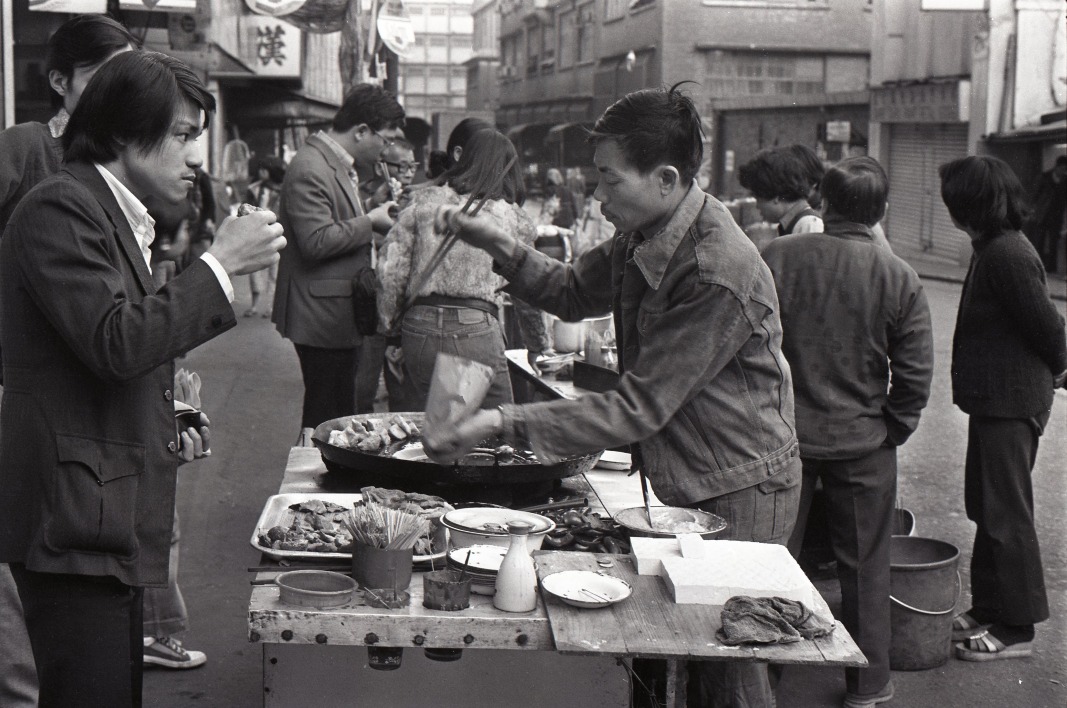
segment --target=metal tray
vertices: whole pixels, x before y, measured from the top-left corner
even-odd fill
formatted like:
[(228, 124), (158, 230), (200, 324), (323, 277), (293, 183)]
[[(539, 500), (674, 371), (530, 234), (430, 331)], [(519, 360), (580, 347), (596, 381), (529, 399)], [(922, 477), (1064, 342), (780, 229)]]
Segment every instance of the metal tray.
[[(264, 546), (259, 543), (259, 534), (277, 525), (290, 526), (295, 514), (289, 507), (294, 504), (308, 501), (314, 499), (333, 503), (350, 508), (362, 500), (362, 494), (318, 493), (289, 493), (274, 495), (269, 497), (253, 531), (250, 541), (252, 547), (275, 560), (293, 559), (319, 561), (328, 559), (351, 560), (351, 552), (323, 552), (279, 550)], [(436, 554), (421, 556), (417, 555), (413, 557), (413, 563), (435, 562), (445, 558), (448, 549)]]
[[(601, 453), (570, 457), (550, 466), (536, 462), (520, 463), (497, 463), (440, 465), (428, 460), (408, 460), (391, 456), (411, 441), (395, 442), (376, 453), (372, 453), (335, 446), (328, 443), (330, 431), (343, 429), (352, 420), (385, 419), (395, 413), (375, 413), (343, 417), (323, 422), (314, 431), (312, 441), (320, 451), (328, 469), (338, 469), (381, 474), (395, 480), (395, 486), (402, 487), (404, 481), (420, 484), (447, 484), (458, 485), (501, 484), (508, 485), (564, 478), (587, 472), (596, 462)], [(421, 412), (401, 412), (400, 415), (422, 428), (425, 423), (425, 414)], [(486, 447), (496, 447), (501, 442), (487, 442)]]

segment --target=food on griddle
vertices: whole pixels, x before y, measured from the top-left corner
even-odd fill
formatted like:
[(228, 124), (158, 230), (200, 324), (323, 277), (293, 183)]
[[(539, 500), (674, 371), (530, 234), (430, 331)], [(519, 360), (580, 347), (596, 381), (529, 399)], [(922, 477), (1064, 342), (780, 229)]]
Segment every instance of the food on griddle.
[(338, 447), (358, 450), (370, 453), (378, 452), (393, 442), (406, 440), (420, 435), (420, 430), (415, 424), (397, 413), (381, 419), (373, 418), (363, 420), (351, 419), (344, 429), (331, 431), (328, 440), (329, 444)]

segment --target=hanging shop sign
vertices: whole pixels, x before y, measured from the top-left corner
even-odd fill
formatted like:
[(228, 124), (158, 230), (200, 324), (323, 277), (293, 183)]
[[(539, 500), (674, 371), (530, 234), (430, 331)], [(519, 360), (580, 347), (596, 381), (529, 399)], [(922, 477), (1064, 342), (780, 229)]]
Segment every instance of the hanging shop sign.
[(284, 21), (272, 17), (257, 15), (240, 17), (241, 34), (240, 59), (259, 76), (277, 78), (299, 78), (301, 74), (302, 44), (303, 35), (299, 29)]
[(415, 39), (414, 29), (410, 16), (400, 0), (387, 0), (380, 9), (377, 19), (377, 29), (382, 42), (392, 51), (402, 58), (406, 57), (408, 51), (414, 43)]
[(119, 6), (120, 10), (139, 10), (177, 12), (192, 12), (196, 10), (197, 0), (119, 0)]
[(851, 121), (826, 121), (826, 140), (829, 142), (841, 142), (848, 143), (851, 139)]
[(67, 13), (105, 13), (107, 9), (107, 0), (29, 0), (29, 10), (33, 11)]
[(247, 7), (255, 13), (275, 17), (280, 17), (294, 12), (301, 9), (309, 0), (245, 0)]

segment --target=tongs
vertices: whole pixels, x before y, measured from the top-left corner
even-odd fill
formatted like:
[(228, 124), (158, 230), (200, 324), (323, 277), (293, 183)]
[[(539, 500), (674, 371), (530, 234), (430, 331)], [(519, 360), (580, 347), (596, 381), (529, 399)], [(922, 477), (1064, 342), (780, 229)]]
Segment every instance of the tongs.
[[(432, 273), (439, 267), (444, 258), (459, 238), (449, 226), (445, 231), (441, 241), (425, 268), (414, 279), (414, 284), (410, 289), (405, 302), (405, 309), (412, 307), (422, 288), (427, 282)], [(513, 155), (498, 176), (485, 176), (471, 191), (468, 199), (459, 213), (475, 217), (489, 198), (489, 195), (496, 191), (518, 158)], [(482, 193), (482, 197), (472, 211), (471, 207), (478, 193)], [(488, 183), (489, 178), (494, 181)]]

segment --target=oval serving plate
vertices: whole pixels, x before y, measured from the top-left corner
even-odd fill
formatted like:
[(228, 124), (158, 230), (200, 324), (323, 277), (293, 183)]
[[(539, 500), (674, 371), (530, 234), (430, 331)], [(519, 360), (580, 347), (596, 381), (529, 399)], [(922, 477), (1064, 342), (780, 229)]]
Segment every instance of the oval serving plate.
[(698, 533), (704, 538), (709, 538), (726, 528), (727, 522), (720, 516), (701, 510), (682, 507), (651, 506), (652, 525), (650, 526), (645, 507), (632, 507), (624, 509), (615, 514), (613, 518), (620, 526), (637, 535), (668, 537), (686, 533)]
[(581, 608), (600, 608), (615, 604), (629, 597), (632, 592), (631, 586), (621, 579), (593, 571), (577, 570), (568, 570), (548, 575), (541, 579), (541, 585), (544, 590), (569, 605)]

